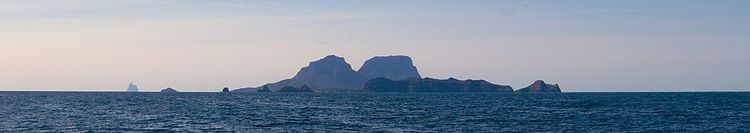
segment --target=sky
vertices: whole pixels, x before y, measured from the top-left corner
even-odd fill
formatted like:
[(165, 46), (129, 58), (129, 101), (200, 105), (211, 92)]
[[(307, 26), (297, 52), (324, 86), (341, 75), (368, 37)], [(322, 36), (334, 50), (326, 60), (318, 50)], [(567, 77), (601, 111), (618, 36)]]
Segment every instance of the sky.
[(455, 1), (451, 0), (339, 1), (307, 1), (179, 0), (129, 0), (125, 1), (69, 0), (64, 2), (43, 0), (1, 0), (0, 5), (0, 91), (125, 91), (131, 81), (145, 91), (158, 91), (169, 86), (181, 91), (215, 92), (224, 87), (237, 88), (252, 87), (293, 77), (299, 69), (310, 62), (332, 54), (343, 57), (357, 70), (368, 59), (374, 56), (405, 55), (412, 57), (422, 76), (434, 78), (483, 79), (498, 84), (510, 85), (517, 90), (539, 79), (558, 84), (567, 92), (742, 91), (750, 91), (750, 9), (750, 1), (740, 0), (714, 1), (673, 0), (549, 1)]

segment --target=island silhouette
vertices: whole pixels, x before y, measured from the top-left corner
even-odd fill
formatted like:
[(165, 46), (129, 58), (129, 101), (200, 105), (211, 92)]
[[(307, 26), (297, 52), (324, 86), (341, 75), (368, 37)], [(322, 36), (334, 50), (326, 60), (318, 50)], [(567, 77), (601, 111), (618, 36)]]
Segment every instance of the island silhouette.
[(353, 70), (350, 64), (347, 63), (344, 58), (334, 55), (329, 55), (319, 60), (310, 62), (308, 66), (302, 68), (294, 77), (276, 82), (272, 83), (268, 83), (259, 87), (249, 87), (232, 90), (229, 92), (240, 93), (265, 92), (561, 92), (558, 84), (550, 85), (541, 80), (536, 81), (527, 87), (514, 91), (512, 87), (505, 85), (497, 85), (484, 80), (459, 80), (454, 78), (444, 79), (422, 78), (412, 60), (409, 56), (400, 55), (384, 56), (376, 56), (366, 61), (358, 71)]
[(128, 88), (126, 92), (139, 92), (139, 88), (134, 84), (131, 82), (128, 87)]

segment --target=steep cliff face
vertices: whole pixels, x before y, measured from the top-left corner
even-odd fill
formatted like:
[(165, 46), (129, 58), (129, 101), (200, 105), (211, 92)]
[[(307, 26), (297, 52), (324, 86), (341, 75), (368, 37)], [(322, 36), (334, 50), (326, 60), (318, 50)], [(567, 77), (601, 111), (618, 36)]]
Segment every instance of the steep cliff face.
[(534, 82), (534, 83), (527, 87), (517, 90), (517, 92), (561, 92), (559, 85), (555, 84), (554, 85), (548, 84), (541, 80), (538, 80)]
[(402, 80), (396, 81), (391, 80), (386, 78), (376, 78), (366, 82), (361, 89), (364, 91), (379, 92), (512, 92), (513, 90), (510, 86), (506, 86), (493, 84), (483, 80), (459, 80), (451, 78), (451, 79), (442, 80), (429, 78), (420, 79), (418, 78), (410, 78)]
[(370, 59), (365, 62), (358, 72), (368, 79), (372, 79), (382, 77), (387, 78), (393, 80), (401, 80), (409, 78), (421, 78), (416, 67), (414, 66), (411, 58), (407, 56), (402, 56), (385, 56), (375, 57)]
[(302, 68), (293, 78), (284, 80), (274, 83), (266, 84), (272, 90), (279, 90), (280, 88), (288, 86), (299, 87), (306, 85), (313, 89), (328, 88), (334, 88), (341, 89), (339, 88), (352, 89), (358, 88), (365, 82), (365, 77), (353, 70), (350, 64), (346, 63), (344, 58), (333, 55), (329, 55), (322, 59), (310, 63), (309, 66)]

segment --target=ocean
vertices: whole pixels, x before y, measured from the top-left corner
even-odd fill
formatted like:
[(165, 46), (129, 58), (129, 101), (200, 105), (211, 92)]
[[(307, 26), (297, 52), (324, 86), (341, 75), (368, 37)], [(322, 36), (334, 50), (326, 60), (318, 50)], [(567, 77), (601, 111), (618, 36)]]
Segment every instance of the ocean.
[(302, 131), (323, 132), (658, 132), (750, 132), (750, 93), (697, 92), (693, 93), (175, 93), (171, 94), (151, 93), (58, 92), (0, 92), (0, 132), (166, 132), (298, 132)]

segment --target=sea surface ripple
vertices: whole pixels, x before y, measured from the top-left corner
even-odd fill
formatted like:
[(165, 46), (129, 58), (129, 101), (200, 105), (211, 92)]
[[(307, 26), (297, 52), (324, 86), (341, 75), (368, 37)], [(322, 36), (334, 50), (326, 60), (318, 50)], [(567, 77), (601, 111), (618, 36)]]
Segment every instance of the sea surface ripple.
[(387, 93), (178, 93), (171, 94), (153, 93), (52, 92), (0, 92), (0, 132), (83, 132), (87, 131), (106, 132), (218, 132), (222, 131), (257, 132), (286, 132), (309, 131), (332, 132), (488, 132), (656, 132), (750, 132), (750, 93), (499, 93), (427, 93), (409, 94)]

